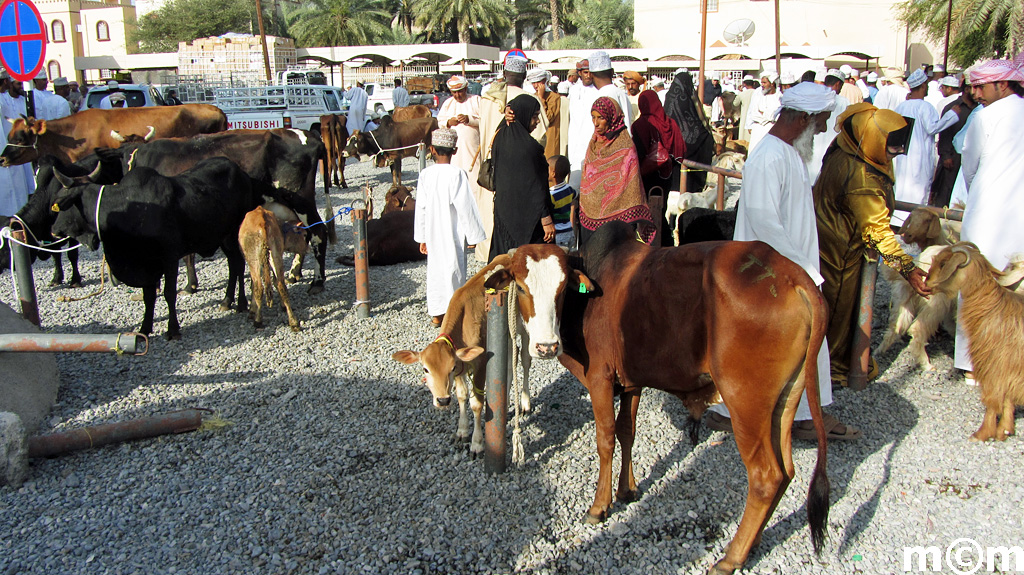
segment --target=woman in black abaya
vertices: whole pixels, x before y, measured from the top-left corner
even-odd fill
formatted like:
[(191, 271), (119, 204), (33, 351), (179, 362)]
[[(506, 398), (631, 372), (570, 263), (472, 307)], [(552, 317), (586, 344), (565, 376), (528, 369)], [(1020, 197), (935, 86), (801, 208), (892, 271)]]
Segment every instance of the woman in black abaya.
[[(708, 128), (706, 119), (697, 99), (692, 78), (689, 73), (682, 72), (676, 75), (665, 99), (664, 111), (666, 115), (674, 120), (678, 126), (685, 142), (685, 159), (711, 165), (714, 151), (714, 140)], [(701, 170), (685, 171), (685, 166), (683, 172), (687, 177), (686, 191), (693, 193), (703, 192), (706, 181), (707, 173)]]
[(503, 123), (496, 132), (492, 147), (492, 160), (494, 167), (495, 194), (494, 201), (494, 224), (490, 246), (489, 259), (519, 246), (531, 243), (549, 243), (554, 240), (555, 232), (552, 216), (552, 203), (548, 185), (548, 162), (544, 155), (544, 148), (529, 135), (539, 121), (541, 104), (533, 95), (522, 94), (508, 103), (506, 113), (511, 112), (514, 118)]

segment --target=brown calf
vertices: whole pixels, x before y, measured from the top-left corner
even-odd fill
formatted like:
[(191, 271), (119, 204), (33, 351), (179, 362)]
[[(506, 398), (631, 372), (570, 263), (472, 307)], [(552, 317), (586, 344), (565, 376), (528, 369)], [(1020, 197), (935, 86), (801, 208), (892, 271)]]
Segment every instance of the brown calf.
[(348, 133), (346, 125), (346, 117), (334, 114), (328, 114), (320, 116), (320, 128), (321, 138), (325, 146), (327, 154), (327, 169), (323, 176), (325, 181), (332, 177), (335, 185), (342, 188), (348, 188), (344, 175), (345, 159), (342, 154), (345, 145), (348, 139)]
[[(251, 280), (251, 302), (250, 315), (257, 329), (263, 329), (262, 315), (263, 307), (272, 305), (272, 282), (276, 286), (283, 305), (287, 313), (289, 325), (293, 331), (300, 331), (300, 321), (294, 316), (284, 279), (285, 271), (283, 263), (283, 252), (287, 249), (304, 253), (307, 246), (304, 233), (283, 233), (281, 221), (269, 210), (263, 207), (258, 207), (246, 214), (239, 230), (238, 240), (249, 268)], [(289, 230), (296, 229), (294, 224), (285, 222)]]

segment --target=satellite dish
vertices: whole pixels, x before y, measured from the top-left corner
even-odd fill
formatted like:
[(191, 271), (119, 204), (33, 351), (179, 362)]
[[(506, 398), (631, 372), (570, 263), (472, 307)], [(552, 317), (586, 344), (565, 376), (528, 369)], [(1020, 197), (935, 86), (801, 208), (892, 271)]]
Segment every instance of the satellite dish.
[(723, 37), (725, 41), (732, 44), (743, 45), (755, 33), (755, 23), (751, 20), (747, 18), (742, 18), (733, 21), (726, 26), (723, 32)]

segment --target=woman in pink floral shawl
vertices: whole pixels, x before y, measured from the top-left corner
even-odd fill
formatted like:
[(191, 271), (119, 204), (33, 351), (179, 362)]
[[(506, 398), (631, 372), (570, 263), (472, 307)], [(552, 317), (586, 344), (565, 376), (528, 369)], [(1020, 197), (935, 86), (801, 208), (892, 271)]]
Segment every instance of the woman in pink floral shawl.
[(593, 232), (606, 223), (618, 220), (633, 224), (641, 241), (650, 244), (656, 232), (650, 210), (646, 202), (639, 172), (639, 162), (631, 137), (625, 129), (623, 113), (618, 104), (611, 98), (601, 97), (592, 106), (592, 117), (595, 128), (584, 162), (580, 194), (580, 246), (584, 244)]

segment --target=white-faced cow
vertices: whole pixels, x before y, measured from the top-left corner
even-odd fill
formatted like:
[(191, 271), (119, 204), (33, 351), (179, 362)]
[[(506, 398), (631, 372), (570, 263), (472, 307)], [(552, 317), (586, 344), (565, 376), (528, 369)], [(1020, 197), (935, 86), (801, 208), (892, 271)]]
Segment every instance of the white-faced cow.
[(220, 157), (205, 159), (176, 177), (164, 177), (151, 168), (138, 167), (128, 172), (118, 185), (102, 186), (93, 184), (73, 186), (60, 192), (53, 207), (59, 213), (53, 226), (53, 234), (74, 238), (92, 249), (102, 246), (113, 275), (126, 284), (143, 289), (145, 312), (140, 331), (147, 334), (152, 332), (156, 294), (161, 278), (165, 284), (164, 295), (168, 308), (167, 339), (180, 339), (180, 327), (176, 313), (176, 282), (179, 258), (194, 252), (209, 257), (220, 247), (228, 259), (229, 279), (221, 310), (230, 310), (237, 282), (238, 293), (237, 308), (239, 312), (247, 311), (247, 303), (244, 292), (244, 261), (238, 242), (239, 227), (246, 214), (262, 202), (262, 196), (253, 190), (249, 177), (230, 160)]
[[(738, 529), (725, 554), (710, 570), (716, 574), (730, 573), (742, 566), (795, 473), (792, 457), (791, 433), (795, 410), (806, 387), (818, 442), (818, 456), (810, 484), (807, 505), (813, 548), (819, 553), (827, 525), (829, 486), (826, 471), (826, 441), (818, 392), (816, 359), (827, 327), (827, 308), (819, 291), (804, 270), (762, 242), (707, 242), (672, 248), (652, 248), (636, 241), (631, 225), (615, 221), (602, 227), (584, 247), (582, 257), (573, 259), (594, 285), (581, 290), (560, 288), (565, 293), (563, 310), (558, 310), (559, 295), (541, 305), (533, 293), (535, 315), (545, 324), (556, 323), (564, 349), (558, 359), (589, 389), (594, 414), (600, 466), (595, 499), (586, 516), (588, 524), (605, 520), (611, 507), (613, 454), (616, 437), (623, 451), (616, 498), (627, 503), (638, 493), (630, 459), (641, 391), (644, 387), (660, 389), (681, 398), (696, 423), (709, 403), (722, 399), (730, 411), (739, 452), (748, 472), (747, 504)], [(564, 285), (565, 266), (530, 264), (512, 270), (511, 277), (493, 279), (514, 280), (521, 291), (533, 285)], [(614, 412), (614, 395), (621, 396), (618, 419)], [(695, 439), (696, 427), (691, 425), (691, 439)]]
[(8, 137), (8, 144), (0, 156), (0, 164), (4, 167), (32, 162), (51, 154), (63, 163), (72, 163), (92, 153), (97, 147), (118, 148), (125, 137), (133, 136), (156, 138), (189, 137), (199, 134), (221, 132), (227, 129), (226, 115), (218, 108), (207, 104), (187, 104), (179, 106), (125, 108), (117, 109), (87, 109), (67, 117), (50, 121), (31, 118), (15, 119)]

